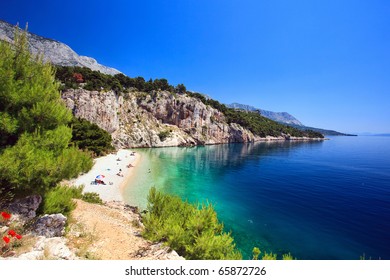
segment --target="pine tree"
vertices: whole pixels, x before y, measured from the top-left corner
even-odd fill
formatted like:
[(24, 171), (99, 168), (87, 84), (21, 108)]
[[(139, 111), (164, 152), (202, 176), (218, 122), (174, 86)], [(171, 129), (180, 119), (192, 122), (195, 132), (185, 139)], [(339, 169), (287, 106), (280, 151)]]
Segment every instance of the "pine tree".
[(27, 132), (42, 131), (55, 128), (60, 125), (66, 125), (71, 119), (71, 113), (63, 104), (60, 98), (59, 85), (55, 80), (54, 69), (49, 63), (44, 63), (42, 56), (38, 55), (34, 56), (29, 52), (28, 47), (27, 34), (16, 29), (14, 43), (0, 42), (0, 111), (2, 115), (2, 122), (6, 124), (1, 126), (1, 145), (14, 145), (23, 132)]
[(73, 177), (82, 171), (88, 170), (92, 165), (92, 161), (89, 155), (69, 146), (72, 135), (72, 130), (68, 125), (72, 117), (71, 113), (65, 106), (60, 98), (59, 85), (55, 80), (54, 69), (49, 63), (44, 62), (42, 56), (33, 55), (29, 52), (26, 32), (20, 31), (16, 27), (14, 41), (10, 43), (0, 41), (0, 193), (15, 192), (29, 193), (33, 192), (42, 193), (54, 186), (63, 179)]

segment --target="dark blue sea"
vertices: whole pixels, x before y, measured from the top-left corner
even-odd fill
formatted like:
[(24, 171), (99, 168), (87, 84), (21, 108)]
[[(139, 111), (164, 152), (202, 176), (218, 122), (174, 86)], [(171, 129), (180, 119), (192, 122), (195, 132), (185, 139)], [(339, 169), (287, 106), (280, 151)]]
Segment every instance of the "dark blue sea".
[(145, 208), (147, 191), (152, 185), (164, 192), (178, 195), (192, 202), (209, 202), (213, 204), (227, 231), (231, 231), (238, 247), (246, 259), (250, 258), (254, 245), (264, 251), (276, 253), (280, 259), (282, 254), (290, 252), (295, 258), (303, 260), (319, 259), (332, 260), (352, 259), (390, 259), (390, 137), (368, 136), (358, 137), (333, 137), (326, 141), (316, 142), (281, 142), (221, 145), (187, 148), (161, 148), (136, 150), (141, 154), (142, 159), (135, 178), (126, 190), (125, 196), (127, 202)]

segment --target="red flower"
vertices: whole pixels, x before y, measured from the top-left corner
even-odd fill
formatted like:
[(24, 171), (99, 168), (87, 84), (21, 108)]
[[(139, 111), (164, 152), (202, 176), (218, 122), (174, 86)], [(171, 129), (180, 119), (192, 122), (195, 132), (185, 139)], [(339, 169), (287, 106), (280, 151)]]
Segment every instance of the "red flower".
[(10, 214), (6, 212), (1, 212), (1, 216), (6, 220), (10, 219), (11, 218), (11, 214)]
[(4, 236), (3, 239), (6, 244), (8, 244), (10, 242), (10, 238), (9, 238), (6, 236)]
[(15, 236), (19, 241), (22, 237), (22, 236), (18, 234), (16, 234)]
[(16, 232), (13, 230), (9, 230), (8, 235), (13, 236), (11, 237), (15, 237), (16, 236)]

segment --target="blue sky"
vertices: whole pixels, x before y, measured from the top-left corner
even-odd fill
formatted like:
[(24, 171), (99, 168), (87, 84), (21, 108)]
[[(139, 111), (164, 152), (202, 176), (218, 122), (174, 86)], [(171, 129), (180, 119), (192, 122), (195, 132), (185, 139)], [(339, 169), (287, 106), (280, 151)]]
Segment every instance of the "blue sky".
[(306, 125), (337, 130), (344, 132), (390, 132), (390, 1), (368, 0), (329, 0), (325, 1), (307, 0), (195, 0), (127, 1), (123, 0), (99, 1), (0, 1), (0, 19), (23, 26), (27, 21), (31, 32), (66, 43), (79, 54), (93, 57), (103, 64), (115, 68), (132, 77), (141, 76), (147, 78), (167, 78), (171, 84), (184, 83), (188, 89), (204, 93), (223, 103), (239, 102), (268, 110), (289, 112)]

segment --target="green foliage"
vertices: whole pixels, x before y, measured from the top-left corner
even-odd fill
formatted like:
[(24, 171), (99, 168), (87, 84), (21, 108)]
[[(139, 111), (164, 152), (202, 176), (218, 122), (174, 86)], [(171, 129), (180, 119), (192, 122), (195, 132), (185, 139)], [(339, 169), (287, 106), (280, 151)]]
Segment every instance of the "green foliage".
[(196, 206), (183, 201), (178, 197), (166, 195), (156, 191), (153, 187), (148, 194), (148, 202), (147, 213), (144, 217), (143, 221), (145, 228), (143, 236), (153, 241), (163, 241), (182, 256), (188, 259), (210, 259), (214, 260), (225, 259), (242, 259), (241, 255), (235, 247), (234, 241), (230, 233), (223, 232), (223, 225), (218, 222), (216, 213), (211, 205), (202, 205)]
[(83, 186), (77, 187), (63, 186), (59, 185), (51, 189), (44, 194), (41, 210), (42, 214), (52, 214), (61, 213), (67, 217), (75, 208), (76, 204), (72, 199), (80, 199), (89, 203), (103, 204), (103, 202), (97, 193), (91, 192), (83, 193)]
[(258, 260), (258, 256), (259, 256), (261, 252), (259, 248), (258, 247), (254, 247), (252, 252), (253, 256), (253, 260)]
[(294, 260), (293, 255), (292, 257), (291, 253), (286, 253), (288, 254), (283, 254), (282, 257), (283, 260)]
[[(63, 83), (63, 89), (72, 88), (78, 88), (80, 85), (76, 83), (74, 74), (81, 74), (85, 82), (84, 89), (101, 91), (102, 90), (113, 90), (118, 93), (120, 92), (127, 91), (132, 88), (142, 92), (150, 92), (159, 90), (175, 92), (175, 87), (169, 84), (166, 79), (158, 79), (145, 81), (144, 77), (139, 77), (131, 78), (122, 74), (117, 74), (113, 76), (89, 69), (85, 67), (79, 67), (57, 66), (56, 78)], [(184, 85), (179, 85), (176, 89), (185, 90)]]
[(184, 84), (179, 84), (175, 87), (175, 91), (178, 93), (186, 93), (187, 91), (187, 90)]
[(34, 57), (28, 52), (27, 39), (25, 33), (21, 34), (17, 31), (15, 34), (15, 41), (13, 44), (0, 41), (0, 113), (1, 121), (0, 146), (14, 145), (23, 132), (30, 132), (49, 130), (68, 123), (71, 118), (71, 114), (62, 103), (58, 89), (58, 84), (54, 78), (54, 71), (50, 64), (44, 63), (41, 57)]
[(272, 253), (269, 253), (265, 252), (262, 258), (262, 260), (277, 260), (277, 255), (271, 252)]
[(111, 145), (112, 141), (111, 135), (106, 131), (102, 129), (97, 125), (90, 122), (84, 119), (77, 118), (73, 118), (71, 123), (72, 129), (72, 137), (71, 141), (77, 145), (80, 149), (85, 150), (91, 151), (97, 156), (101, 156), (106, 154), (114, 150), (113, 146)]
[(168, 130), (163, 130), (165, 131), (162, 131), (158, 134), (160, 141), (164, 142), (162, 141), (164, 141), (170, 136), (171, 132)]
[(73, 198), (81, 197), (81, 193), (82, 189), (77, 188), (73, 188), (65, 186), (58, 186), (48, 191), (44, 197), (43, 201), (43, 205), (42, 212), (45, 214), (52, 214), (61, 213), (68, 217), (72, 210), (74, 210), (77, 204), (73, 200)]
[(34, 193), (43, 193), (48, 189), (53, 187), (63, 179), (69, 179), (75, 177), (81, 172), (87, 172), (92, 166), (92, 161), (89, 155), (81, 152), (77, 149), (73, 147), (67, 147), (71, 137), (71, 129), (65, 126), (61, 126), (53, 130), (46, 131), (41, 134), (37, 133), (31, 134), (26, 133), (22, 135), (16, 145), (6, 149), (0, 156), (0, 174), (3, 184), (14, 187), (16, 192)]
[(98, 193), (92, 192), (86, 192), (88, 193), (84, 193), (81, 197), (82, 200), (89, 203), (99, 204), (103, 204), (103, 202)]
[(26, 33), (15, 30), (15, 41), (11, 43), (0, 41), (0, 115), (1, 121), (0, 132), (0, 185), (1, 193), (43, 193), (57, 185), (61, 180), (75, 177), (81, 172), (86, 171), (92, 167), (92, 160), (89, 155), (80, 151), (74, 147), (69, 145), (72, 135), (71, 129), (67, 126), (71, 118), (71, 113), (65, 106), (60, 98), (59, 85), (55, 80), (54, 70), (50, 64), (44, 63), (41, 57), (31, 55), (28, 49)]

